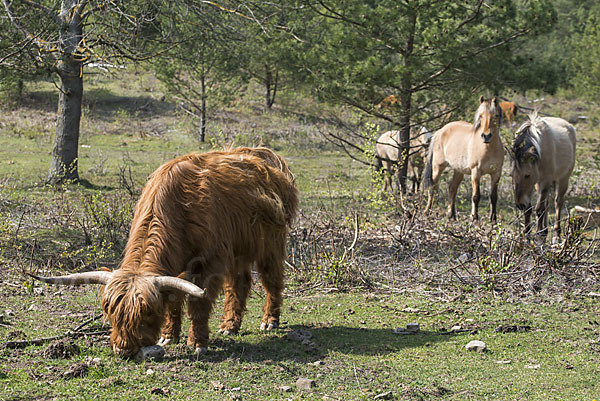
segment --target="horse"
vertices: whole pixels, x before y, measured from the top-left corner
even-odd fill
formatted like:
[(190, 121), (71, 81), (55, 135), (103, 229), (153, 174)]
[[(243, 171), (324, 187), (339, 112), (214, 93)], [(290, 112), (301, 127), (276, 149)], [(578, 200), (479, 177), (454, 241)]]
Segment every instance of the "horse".
[(507, 101), (502, 101), (499, 105), (502, 110), (503, 116), (505, 118), (508, 127), (512, 127), (514, 124), (513, 120), (517, 114), (519, 108), (517, 104), (513, 102)]
[[(376, 148), (376, 167), (377, 171), (384, 170), (385, 191), (392, 188), (391, 178), (398, 163), (399, 157), (400, 137), (399, 139), (400, 131), (392, 130), (384, 133), (377, 139)], [(426, 127), (422, 126), (417, 133), (412, 134), (410, 147), (412, 150), (409, 156), (407, 170), (409, 179), (412, 181), (412, 188), (413, 192), (418, 191), (424, 166), (424, 160), (426, 156), (427, 148), (432, 135)]]
[(530, 221), (532, 212), (531, 201), (534, 186), (539, 195), (535, 209), (537, 217), (537, 232), (541, 239), (545, 240), (548, 232), (548, 199), (549, 193), (555, 186), (555, 219), (553, 241), (558, 240), (561, 234), (560, 221), (561, 212), (565, 199), (565, 195), (575, 162), (576, 140), (576, 129), (569, 123), (563, 119), (554, 117), (539, 117), (536, 112), (528, 115), (528, 119), (518, 130), (510, 153), (511, 159), (511, 171), (516, 208), (524, 213), (525, 232), (529, 235), (533, 227)]
[(478, 221), (478, 204), (480, 200), (480, 180), (483, 175), (491, 175), (491, 191), (490, 198), (491, 208), (490, 219), (495, 223), (497, 219), (496, 207), (498, 195), (498, 184), (501, 174), (504, 157), (504, 150), (499, 133), (499, 128), (502, 121), (502, 113), (496, 97), (486, 100), (481, 96), (479, 106), (475, 115), (474, 124), (464, 121), (456, 121), (448, 123), (434, 134), (430, 144), (424, 174), (424, 185), (428, 190), (428, 199), (425, 211), (430, 211), (432, 206), (434, 191), (437, 187), (441, 175), (446, 167), (450, 167), (453, 171), (453, 176), (449, 184), (449, 206), (448, 210), (450, 219), (456, 219), (455, 199), (459, 185), (465, 175), (471, 175), (472, 189), (472, 207), (471, 216), (474, 221)]

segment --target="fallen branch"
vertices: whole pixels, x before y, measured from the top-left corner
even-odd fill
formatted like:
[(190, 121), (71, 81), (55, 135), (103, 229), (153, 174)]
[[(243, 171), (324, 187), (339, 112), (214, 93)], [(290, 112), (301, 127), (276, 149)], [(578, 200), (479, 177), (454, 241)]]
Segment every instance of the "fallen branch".
[(26, 340), (9, 341), (3, 344), (0, 348), (6, 348), (11, 349), (22, 348), (33, 345), (41, 345), (45, 343), (57, 340), (68, 337), (75, 338), (86, 336), (96, 336), (108, 334), (110, 332), (109, 330), (94, 332), (85, 332), (79, 331), (84, 327), (90, 323), (102, 317), (103, 315), (102, 313), (82, 323), (74, 329), (70, 330), (63, 334), (55, 336)]

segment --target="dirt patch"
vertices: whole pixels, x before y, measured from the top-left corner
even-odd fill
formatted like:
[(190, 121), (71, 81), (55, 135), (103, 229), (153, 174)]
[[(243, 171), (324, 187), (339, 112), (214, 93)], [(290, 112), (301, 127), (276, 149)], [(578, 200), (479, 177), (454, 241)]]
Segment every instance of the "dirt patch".
[(41, 352), (41, 356), (45, 358), (58, 359), (66, 359), (71, 357), (80, 353), (80, 349), (74, 342), (72, 339), (59, 339), (61, 340), (56, 340), (51, 343)]
[(68, 379), (75, 378), (81, 378), (87, 375), (89, 368), (88, 364), (87, 364), (83, 362), (78, 362), (73, 365), (66, 371), (62, 374), (63, 377)]

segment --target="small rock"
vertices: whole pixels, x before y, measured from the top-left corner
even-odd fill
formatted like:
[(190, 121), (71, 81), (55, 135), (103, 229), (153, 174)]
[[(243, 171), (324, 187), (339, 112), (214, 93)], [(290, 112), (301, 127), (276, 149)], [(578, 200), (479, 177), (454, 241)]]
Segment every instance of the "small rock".
[(213, 380), (211, 381), (210, 382), (211, 386), (216, 390), (219, 391), (223, 390), (225, 387), (222, 383), (218, 381)]
[(146, 370), (145, 374), (148, 375), (152, 375), (156, 372), (154, 370), (149, 368), (149, 369)]
[(406, 326), (406, 330), (411, 333), (416, 333), (420, 332), (420, 327), (418, 323), (408, 323)]
[(6, 309), (5, 312), (6, 316), (9, 317), (14, 317), (15, 315), (13, 311), (9, 309)]
[(241, 387), (235, 387), (233, 388), (232, 388), (228, 391), (235, 392), (240, 391), (241, 389)]
[(460, 325), (455, 325), (450, 328), (450, 332), (458, 332), (463, 329), (462, 328)]
[(314, 387), (316, 387), (316, 383), (314, 380), (305, 378), (299, 378), (296, 382), (296, 386), (298, 389), (305, 390), (310, 390)]
[(511, 364), (512, 361), (510, 360), (500, 360), (495, 362), (497, 364)]
[(393, 329), (393, 334), (410, 334), (408, 333), (407, 333), (406, 328), (402, 327), (397, 328)]
[(375, 396), (374, 399), (376, 400), (380, 399), (387, 400), (385, 399), (390, 399), (392, 395), (392, 392), (390, 391), (386, 391), (388, 392), (381, 393)]
[(284, 392), (291, 392), (293, 390), (291, 386), (281, 386), (279, 389)]
[(325, 365), (325, 362), (324, 362), (320, 360), (319, 360), (317, 361), (316, 361), (312, 363), (314, 366), (318, 366)]
[(36, 304), (31, 304), (28, 308), (27, 310), (30, 311), (34, 311), (38, 310), (38, 308)]
[(474, 341), (469, 342), (465, 347), (467, 350), (472, 351), (482, 352), (486, 350), (486, 344), (482, 341), (476, 340), (472, 340)]
[(134, 359), (138, 363), (149, 359), (157, 361), (161, 361), (165, 354), (164, 348), (158, 345), (151, 345), (153, 346), (142, 347), (135, 356)]
[(0, 314), (0, 323), (4, 323), (4, 315)]
[(541, 365), (539, 364), (529, 364), (531, 365), (526, 365), (523, 367), (530, 369), (537, 369), (541, 367)]

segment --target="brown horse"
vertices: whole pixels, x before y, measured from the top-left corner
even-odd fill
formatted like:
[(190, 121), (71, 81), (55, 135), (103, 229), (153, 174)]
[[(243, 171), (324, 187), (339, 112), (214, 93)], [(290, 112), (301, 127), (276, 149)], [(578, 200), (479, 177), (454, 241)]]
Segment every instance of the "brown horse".
[(547, 235), (548, 196), (551, 189), (555, 186), (555, 220), (553, 241), (558, 239), (561, 233), (560, 224), (561, 209), (564, 203), (569, 178), (574, 168), (576, 144), (576, 129), (564, 119), (549, 117), (539, 118), (535, 112), (529, 118), (518, 130), (510, 153), (511, 157), (511, 172), (513, 184), (515, 202), (518, 209), (524, 211), (525, 229), (528, 235), (534, 226), (529, 223), (532, 211), (531, 202), (534, 186), (540, 195), (535, 209), (538, 221), (537, 233), (544, 241)]
[(496, 221), (497, 188), (501, 173), (504, 156), (504, 151), (499, 133), (499, 129), (502, 119), (502, 112), (498, 104), (496, 97), (486, 100), (481, 96), (480, 104), (475, 116), (474, 124), (463, 121), (456, 121), (447, 124), (435, 133), (430, 146), (424, 175), (425, 187), (429, 188), (428, 199), (426, 211), (431, 209), (433, 201), (433, 195), (441, 175), (445, 168), (449, 167), (454, 171), (453, 176), (449, 184), (449, 197), (450, 203), (448, 212), (451, 218), (456, 219), (455, 199), (458, 187), (465, 174), (471, 175), (472, 187), (472, 209), (471, 216), (473, 220), (478, 220), (478, 205), (480, 198), (480, 178), (488, 173), (491, 177), (491, 209), (490, 220)]
[[(399, 158), (399, 140), (400, 131), (394, 130), (385, 132), (377, 139), (376, 148), (376, 166), (377, 170), (384, 170), (385, 190), (393, 188), (391, 178), (394, 174)], [(423, 125), (418, 132), (412, 134), (410, 144), (411, 149), (408, 161), (408, 177), (412, 182), (412, 188), (413, 192), (418, 191), (420, 183), (428, 146), (432, 135)]]
[(499, 103), (499, 105), (502, 110), (503, 116), (505, 118), (508, 127), (512, 127), (514, 123), (514, 119), (517, 114), (518, 110), (518, 106), (516, 103), (508, 101), (504, 101)]

